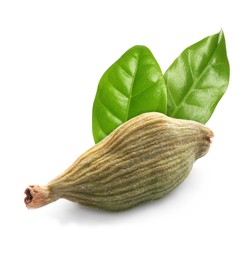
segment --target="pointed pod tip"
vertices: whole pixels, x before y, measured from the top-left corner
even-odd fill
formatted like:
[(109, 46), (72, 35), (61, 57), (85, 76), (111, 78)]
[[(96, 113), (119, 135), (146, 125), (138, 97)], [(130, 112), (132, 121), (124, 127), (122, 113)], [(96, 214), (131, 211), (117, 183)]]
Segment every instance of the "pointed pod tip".
[(28, 186), (24, 192), (24, 193), (26, 196), (24, 199), (24, 203), (26, 204), (27, 208), (28, 206), (32, 201), (33, 197), (31, 191), (31, 187), (33, 186), (29, 186), (29, 188)]
[(24, 194), (27, 196), (24, 198), (24, 202), (26, 206), (28, 209), (37, 208), (41, 207), (50, 203), (55, 200), (56, 200), (53, 196), (52, 198), (50, 191), (47, 186), (30, 185), (25, 189)]

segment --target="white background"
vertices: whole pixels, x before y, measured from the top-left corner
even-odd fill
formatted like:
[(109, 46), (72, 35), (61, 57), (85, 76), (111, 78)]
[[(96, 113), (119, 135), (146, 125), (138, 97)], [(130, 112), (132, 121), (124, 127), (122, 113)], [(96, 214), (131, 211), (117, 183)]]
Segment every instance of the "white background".
[[(0, 172), (1, 176), (0, 259), (145, 259), (200, 260), (215, 259), (251, 259), (251, 212), (250, 125), (251, 99), (250, 95), (251, 55), (250, 9), (247, 1), (157, 1), (62, 1), (6, 1), (0, 1)], [(209, 154), (196, 162), (188, 179), (166, 198), (140, 206), (127, 212), (111, 213), (86, 208), (61, 200), (38, 210), (27, 210), (23, 202), (25, 188), (30, 184), (45, 184), (68, 167), (78, 156), (93, 145), (91, 126), (92, 104), (98, 82), (105, 70), (129, 48), (139, 43), (150, 47), (164, 72), (184, 48), (211, 34), (217, 33), (223, 27), (231, 69), (231, 78), (229, 87), (207, 125), (214, 130), (215, 136)]]

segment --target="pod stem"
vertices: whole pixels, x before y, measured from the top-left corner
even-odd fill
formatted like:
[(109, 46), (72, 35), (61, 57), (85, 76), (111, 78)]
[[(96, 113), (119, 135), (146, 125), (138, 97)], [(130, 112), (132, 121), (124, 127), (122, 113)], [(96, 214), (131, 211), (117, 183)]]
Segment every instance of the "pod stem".
[(46, 186), (31, 185), (27, 187), (24, 193), (25, 193), (26, 197), (25, 196), (24, 201), (25, 203), (27, 208), (31, 209), (32, 208), (38, 208), (46, 205), (58, 199), (58, 197), (53, 196), (53, 195), (50, 189)]

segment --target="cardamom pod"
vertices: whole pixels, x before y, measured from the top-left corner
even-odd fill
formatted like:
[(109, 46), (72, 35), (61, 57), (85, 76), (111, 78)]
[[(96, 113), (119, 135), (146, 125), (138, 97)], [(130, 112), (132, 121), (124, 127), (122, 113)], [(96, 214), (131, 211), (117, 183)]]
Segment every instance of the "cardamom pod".
[(26, 196), (24, 200), (28, 208), (37, 208), (62, 198), (75, 202), (85, 206), (98, 208), (106, 210), (115, 211), (126, 210), (144, 202), (161, 198), (178, 186), (186, 177), (189, 173), (195, 161), (206, 154), (210, 146), (210, 140), (213, 136), (212, 131), (203, 125), (193, 121), (170, 118), (162, 114), (154, 112), (139, 115), (121, 125), (102, 141), (84, 153), (63, 173), (51, 181), (45, 186), (30, 185), (25, 191)]

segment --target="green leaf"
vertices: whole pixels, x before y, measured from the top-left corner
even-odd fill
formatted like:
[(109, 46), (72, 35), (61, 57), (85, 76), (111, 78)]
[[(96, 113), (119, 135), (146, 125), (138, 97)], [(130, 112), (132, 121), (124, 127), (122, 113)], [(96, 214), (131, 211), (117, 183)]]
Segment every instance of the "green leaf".
[(121, 56), (103, 75), (99, 83), (93, 106), (92, 121), (92, 127), (94, 139), (96, 143), (100, 141), (120, 125), (130, 119), (142, 113), (155, 111), (166, 114), (167, 104), (167, 97), (165, 81), (160, 68), (157, 62), (149, 49), (143, 46), (134, 46)]
[(211, 116), (217, 104), (225, 92), (229, 82), (229, 65), (226, 50), (225, 40), (223, 31), (218, 32), (220, 33), (208, 37), (185, 49), (177, 59), (173, 63), (164, 75), (167, 87), (167, 115), (171, 117), (194, 120), (203, 123), (207, 122)]

